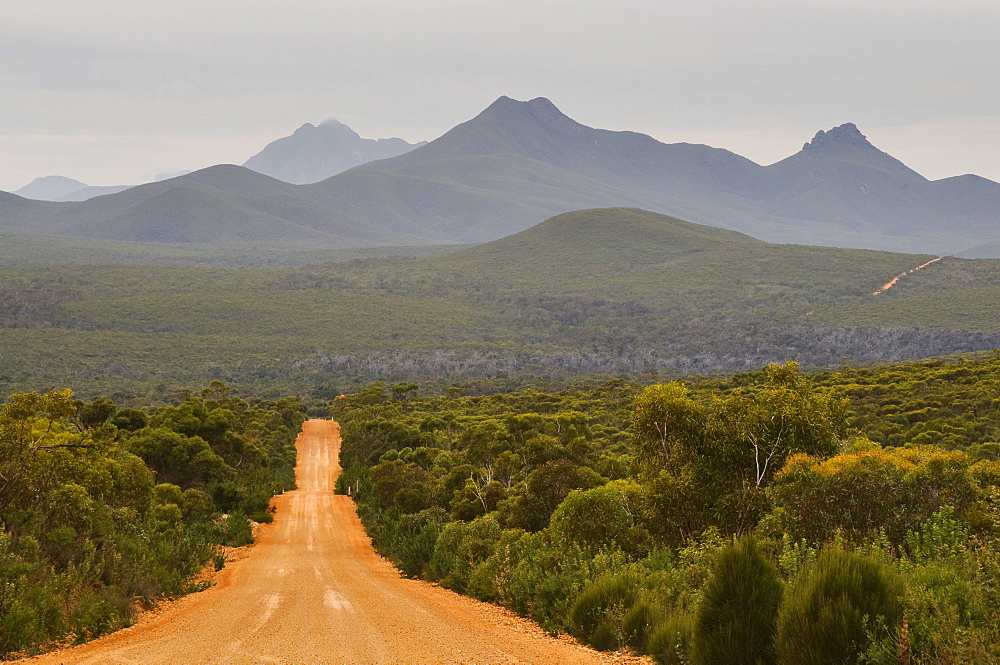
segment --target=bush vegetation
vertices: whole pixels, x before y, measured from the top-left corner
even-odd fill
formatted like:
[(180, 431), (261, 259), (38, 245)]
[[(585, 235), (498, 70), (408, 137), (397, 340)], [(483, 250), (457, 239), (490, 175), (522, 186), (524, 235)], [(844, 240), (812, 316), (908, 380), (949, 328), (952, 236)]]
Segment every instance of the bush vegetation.
[(769, 665), (775, 662), (773, 646), (776, 619), (782, 599), (783, 589), (776, 567), (762, 556), (754, 540), (745, 537), (720, 552), (712, 572), (703, 589), (693, 631), (692, 662), (698, 665)]
[[(415, 386), (376, 384), (334, 401), (331, 414), (341, 422), (344, 439), (340, 491), (350, 488), (376, 546), (405, 572), (505, 606), (554, 631), (565, 631), (600, 649), (632, 648), (665, 663), (867, 662), (886, 663), (997, 662), (1000, 625), (992, 609), (1000, 604), (1000, 462), (994, 453), (1000, 433), (996, 398), (1000, 353), (981, 358), (956, 358), (804, 375), (792, 363), (727, 377), (645, 386), (620, 379), (553, 392), (534, 390), (479, 396), (422, 396)], [(928, 424), (949, 437), (921, 437)]]
[(294, 487), (295, 438), (304, 416), (296, 399), (248, 402), (229, 394), (228, 387), (216, 381), (198, 397), (147, 412), (117, 408), (112, 400), (75, 401), (70, 391), (15, 394), (0, 409), (0, 658), (33, 653), (64, 641), (83, 641), (128, 624), (135, 616), (137, 600), (142, 606), (194, 589), (189, 580), (211, 559), (218, 568), (225, 562), (216, 545), (242, 545), (253, 541), (247, 515), (265, 515), (271, 495)]
[(990, 303), (1000, 300), (1000, 261), (946, 258), (906, 278), (885, 295), (871, 295), (880, 285), (930, 257), (869, 251), (767, 244), (737, 234), (676, 222), (665, 227), (661, 217), (635, 211), (598, 211), (583, 235), (557, 225), (541, 225), (531, 233), (440, 256), (354, 260), (307, 267), (239, 268), (115, 265), (0, 266), (0, 395), (70, 384), (85, 398), (107, 395), (123, 407), (171, 401), (181, 388), (220, 378), (262, 398), (292, 394), (326, 400), (376, 381), (461, 385), (467, 394), (510, 390), (531, 380), (550, 385), (590, 376), (670, 377), (756, 369), (769, 363), (796, 360), (812, 368), (919, 358), (1000, 347), (1000, 320)]
[(796, 578), (778, 615), (775, 649), (779, 665), (816, 664), (852, 664), (861, 662), (869, 643), (883, 633), (893, 637), (898, 633), (902, 624), (902, 585), (895, 573), (884, 564), (864, 555), (827, 547), (811, 568)]

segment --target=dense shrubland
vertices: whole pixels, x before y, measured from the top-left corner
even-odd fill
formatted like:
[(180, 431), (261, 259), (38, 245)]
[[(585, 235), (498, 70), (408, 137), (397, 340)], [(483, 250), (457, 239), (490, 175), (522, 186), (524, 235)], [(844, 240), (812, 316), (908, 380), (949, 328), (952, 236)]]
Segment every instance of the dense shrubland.
[(704, 228), (669, 234), (640, 214), (638, 219), (609, 218), (600, 235), (512, 239), (439, 257), (353, 261), (312, 267), (236, 269), (118, 265), (0, 267), (0, 395), (72, 384), (87, 399), (106, 394), (121, 404), (161, 404), (183, 387), (220, 379), (263, 398), (292, 394), (324, 401), (377, 381), (458, 384), (479, 392), (507, 391), (530, 382), (577, 381), (580, 377), (613, 376), (676, 378), (697, 373), (740, 372), (791, 359), (811, 367), (904, 360), (1000, 347), (1000, 321), (993, 303), (1000, 299), (1000, 261), (943, 259), (877, 297), (871, 294), (893, 276), (929, 259), (923, 256), (734, 241), (709, 241)]
[(242, 545), (251, 541), (250, 520), (271, 521), (267, 503), (273, 495), (294, 486), (295, 438), (304, 416), (296, 399), (249, 402), (230, 395), (223, 384), (215, 382), (198, 397), (191, 396), (176, 405), (149, 411), (117, 407), (111, 399), (74, 400), (71, 391), (13, 394), (0, 411), (0, 657), (28, 653), (65, 640), (84, 640), (130, 623), (138, 606), (191, 590), (191, 577), (214, 557), (217, 567), (225, 563), (215, 545)]
[(344, 470), (337, 490), (354, 495), (373, 543), (405, 572), (510, 608), (554, 631), (566, 631), (602, 650), (629, 646), (667, 663), (982, 663), (1000, 660), (1000, 623), (995, 616), (1000, 576), (1000, 354), (981, 359), (954, 359), (805, 375), (790, 363), (727, 378), (642, 386), (619, 380), (552, 393), (533, 390), (486, 396), (419, 397), (416, 384), (376, 385), (334, 401), (333, 415), (342, 422)]

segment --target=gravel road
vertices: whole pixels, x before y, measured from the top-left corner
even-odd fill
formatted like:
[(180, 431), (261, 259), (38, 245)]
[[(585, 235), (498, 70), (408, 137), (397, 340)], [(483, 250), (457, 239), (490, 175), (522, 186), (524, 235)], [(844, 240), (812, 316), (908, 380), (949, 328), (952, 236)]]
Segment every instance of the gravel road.
[(75, 648), (62, 650), (20, 662), (34, 665), (55, 664), (291, 664), (476, 663), (649, 663), (646, 659), (596, 652), (566, 639), (551, 638), (532, 623), (496, 607), (457, 594), (425, 582), (405, 579), (372, 549), (350, 498), (333, 493), (340, 443), (338, 424), (327, 420), (307, 420), (298, 439), (297, 490), (275, 497), (276, 520), (259, 531), (257, 543), (245, 558), (229, 564), (216, 576), (216, 586), (167, 604), (161, 611), (148, 614), (136, 625)]

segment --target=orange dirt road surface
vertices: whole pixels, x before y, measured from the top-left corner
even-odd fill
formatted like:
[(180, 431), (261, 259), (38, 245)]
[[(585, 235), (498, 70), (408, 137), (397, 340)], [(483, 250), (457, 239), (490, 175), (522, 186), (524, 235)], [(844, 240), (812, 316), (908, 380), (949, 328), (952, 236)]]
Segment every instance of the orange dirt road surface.
[(216, 578), (216, 586), (171, 602), (164, 611), (146, 616), (136, 625), (75, 648), (61, 650), (19, 662), (33, 664), (153, 665), (158, 664), (280, 664), (289, 665), (415, 663), (617, 663), (651, 661), (599, 653), (572, 642), (548, 637), (536, 625), (498, 608), (420, 581), (401, 578), (395, 568), (372, 549), (350, 498), (332, 492), (339, 468), (340, 430), (335, 421), (307, 420), (298, 439), (297, 490), (275, 497), (276, 521), (260, 530), (257, 542), (246, 558), (227, 565)]

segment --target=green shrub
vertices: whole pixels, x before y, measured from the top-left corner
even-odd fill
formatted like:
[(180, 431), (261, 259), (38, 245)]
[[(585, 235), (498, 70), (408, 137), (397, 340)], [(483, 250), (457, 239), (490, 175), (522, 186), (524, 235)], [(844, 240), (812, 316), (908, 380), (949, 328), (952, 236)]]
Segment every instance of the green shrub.
[(620, 554), (605, 554), (597, 558), (576, 545), (555, 546), (548, 540), (546, 532), (524, 535), (501, 552), (498, 545), (498, 579), (499, 596), (504, 605), (524, 616), (531, 618), (548, 630), (571, 630), (573, 626), (569, 617), (575, 600), (591, 579), (599, 578), (620, 566), (623, 560)]
[(467, 523), (458, 521), (447, 524), (437, 539), (431, 562), (433, 576), (441, 581), (442, 586), (461, 592), (465, 591), (473, 570), (492, 555), (494, 546), (501, 536), (501, 528), (492, 513)]
[(957, 555), (947, 541), (937, 543), (937, 555), (927, 548), (927, 524), (923, 549), (915, 550), (907, 560), (902, 561), (900, 567), (906, 589), (905, 605), (909, 623), (908, 644), (915, 663), (1000, 663), (1000, 623), (996, 619), (998, 602), (996, 580), (1000, 578), (1000, 554), (995, 547), (971, 548)]
[(699, 665), (765, 665), (773, 663), (772, 643), (774, 638), (775, 622), (782, 595), (782, 586), (774, 566), (762, 556), (755, 541), (745, 537), (721, 552), (705, 587), (697, 613), (693, 638), (693, 662)]
[(659, 663), (666, 665), (679, 665), (687, 662), (687, 656), (691, 646), (692, 637), (694, 630), (694, 616), (684, 612), (674, 612), (661, 622), (657, 626), (652, 632), (648, 644), (648, 653)]
[(590, 637), (589, 642), (590, 646), (599, 651), (610, 651), (619, 648), (620, 643), (619, 638), (614, 628), (605, 622), (597, 626)]
[(634, 482), (617, 481), (592, 489), (571, 491), (551, 516), (550, 527), (554, 541), (563, 540), (576, 543), (593, 551), (612, 546), (617, 546), (628, 553), (645, 554), (648, 550), (649, 534), (639, 525), (643, 499), (642, 488)]
[(96, 637), (121, 627), (125, 623), (127, 608), (119, 608), (108, 594), (98, 594), (88, 593), (81, 598), (73, 614), (72, 619), (77, 635), (77, 641), (82, 642)]
[(870, 558), (838, 549), (828, 549), (822, 552), (815, 564), (801, 573), (786, 594), (778, 614), (775, 649), (779, 665), (812, 665), (858, 663), (860, 655), (868, 648), (871, 637), (885, 627), (894, 635), (902, 620), (903, 608), (901, 600), (904, 588), (895, 573), (886, 566)]
[(220, 544), (236, 547), (248, 545), (254, 542), (252, 531), (252, 527), (249, 520), (246, 515), (238, 512), (234, 512), (221, 519), (219, 523), (219, 540)]
[(622, 624), (622, 632), (625, 643), (639, 653), (646, 653), (653, 630), (662, 622), (665, 617), (663, 610), (657, 606), (653, 605), (646, 601), (640, 600), (625, 614)]
[[(578, 635), (593, 642), (600, 626), (607, 626), (621, 635), (624, 617), (635, 604), (638, 597), (634, 581), (623, 575), (601, 578), (587, 586), (575, 601), (570, 612), (570, 620)], [(618, 638), (615, 642), (617, 647)]]
[(215, 571), (221, 571), (224, 567), (227, 561), (227, 557), (225, 552), (218, 551), (212, 555), (212, 560)]
[(257, 511), (250, 514), (249, 519), (254, 522), (266, 524), (271, 524), (274, 520), (274, 514), (269, 511), (266, 510), (262, 511)]
[(409, 577), (428, 577), (430, 570), (430, 564), (438, 538), (449, 518), (448, 514), (440, 508), (435, 507), (423, 510), (414, 514), (406, 514), (399, 516), (398, 521), (394, 523), (394, 528), (387, 529), (385, 541), (387, 551), (392, 553), (392, 561)]
[(492, 547), (493, 553), (476, 567), (470, 576), (468, 584), (468, 593), (482, 600), (493, 602), (500, 602), (502, 598), (509, 598), (509, 590), (506, 586), (511, 548), (525, 533), (518, 529), (505, 529), (500, 533), (499, 537)]

